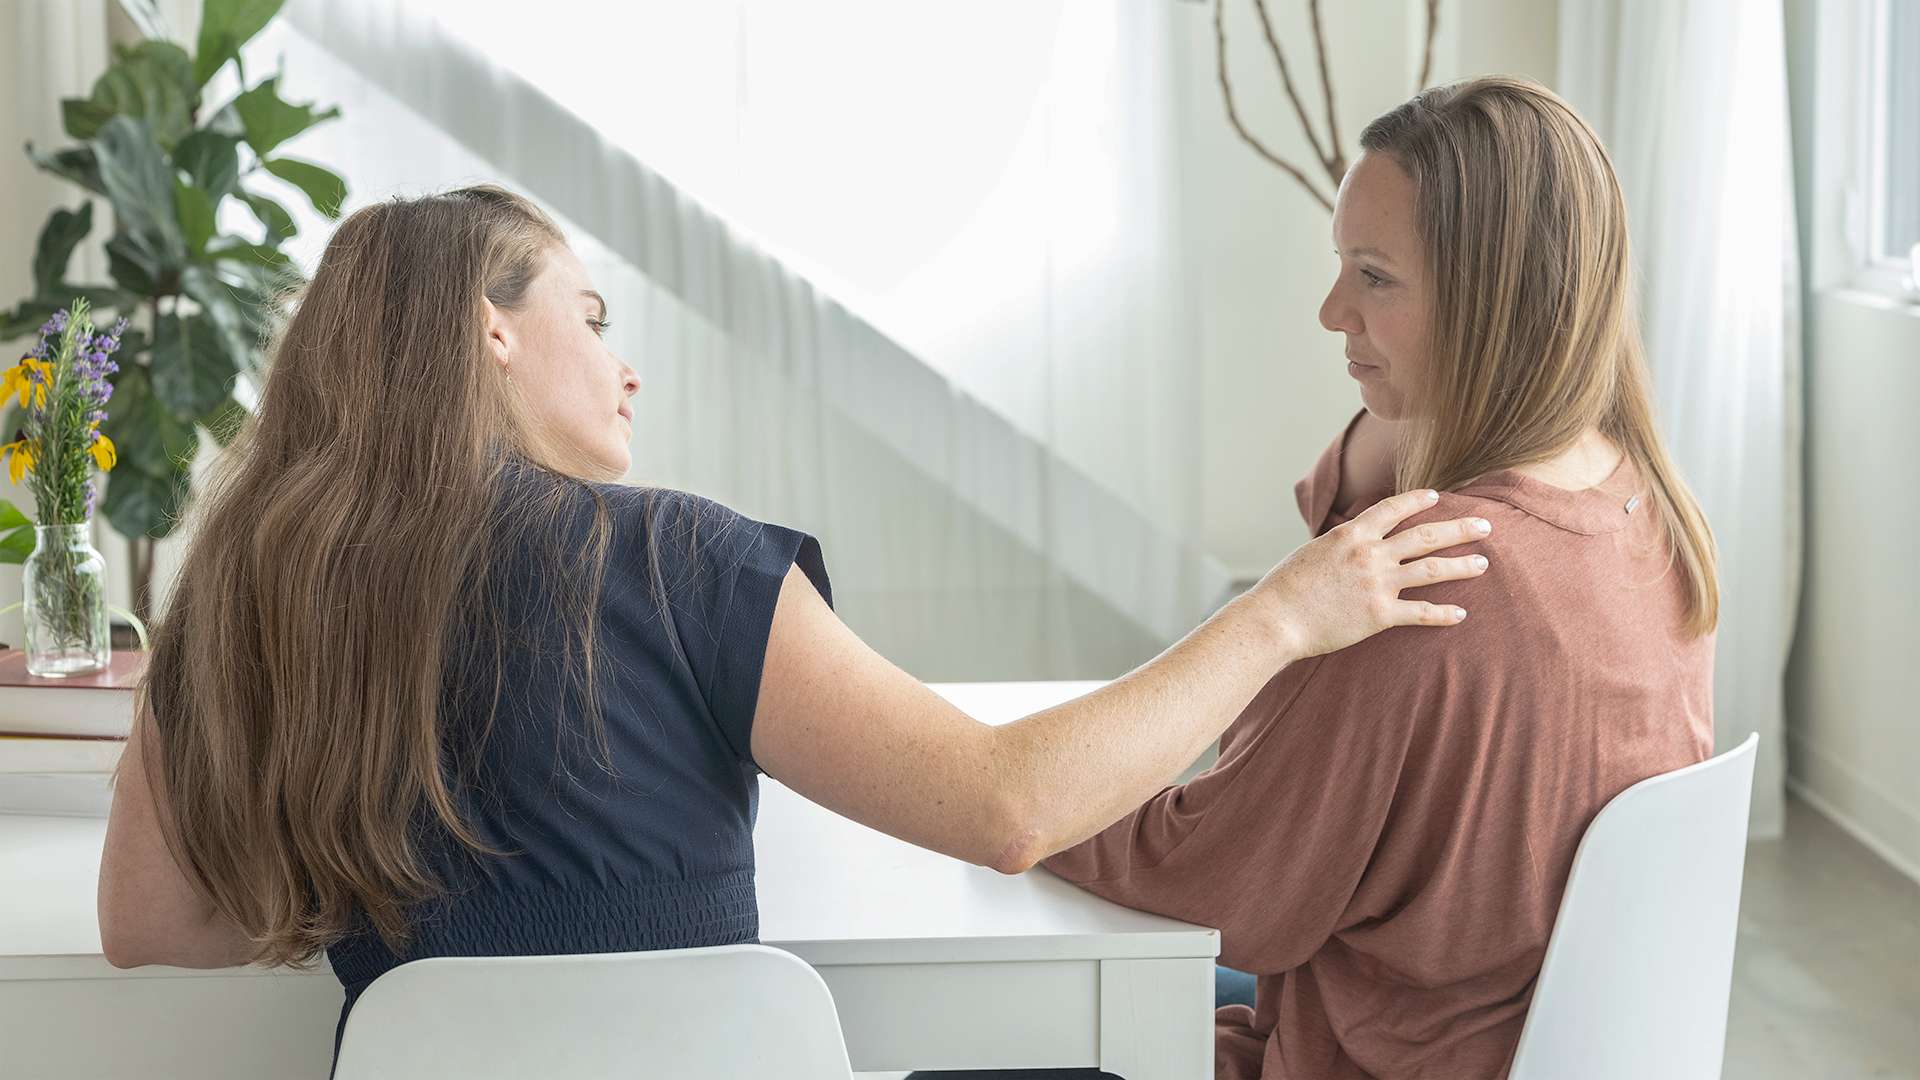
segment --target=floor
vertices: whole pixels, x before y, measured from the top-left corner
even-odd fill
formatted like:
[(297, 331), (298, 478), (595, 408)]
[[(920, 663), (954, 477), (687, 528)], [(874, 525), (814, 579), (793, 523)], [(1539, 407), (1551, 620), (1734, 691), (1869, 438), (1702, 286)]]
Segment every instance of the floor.
[[(1900, 874), (1798, 798), (1789, 798), (1783, 838), (1752, 843), (1748, 853), (1724, 1073), (1725, 1080), (1920, 1080), (1920, 884)], [(860, 1080), (897, 1080), (904, 1073), (863, 1073)]]
[(1920, 1080), (1920, 885), (1898, 872), (1804, 802), (1789, 798), (1783, 839), (1752, 843), (1748, 855), (1724, 1075), (1729, 1080), (1898, 1078)]

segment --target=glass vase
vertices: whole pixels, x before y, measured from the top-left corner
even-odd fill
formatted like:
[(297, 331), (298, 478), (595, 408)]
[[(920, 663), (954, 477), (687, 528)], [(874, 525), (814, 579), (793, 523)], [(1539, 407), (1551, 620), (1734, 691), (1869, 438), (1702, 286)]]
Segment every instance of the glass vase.
[(105, 561), (91, 543), (90, 525), (82, 523), (35, 527), (36, 546), (24, 564), (24, 603), (28, 674), (43, 677), (65, 677), (105, 670), (111, 655), (106, 603)]

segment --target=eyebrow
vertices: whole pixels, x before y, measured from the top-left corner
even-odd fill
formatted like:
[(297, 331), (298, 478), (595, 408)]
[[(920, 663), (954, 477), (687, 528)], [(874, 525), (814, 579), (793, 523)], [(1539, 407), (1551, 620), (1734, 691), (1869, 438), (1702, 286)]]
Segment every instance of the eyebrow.
[(1369, 257), (1388, 264), (1392, 264), (1393, 260), (1377, 248), (1364, 246), (1349, 249), (1344, 253), (1351, 257)]
[(590, 298), (596, 301), (599, 306), (599, 319), (604, 322), (607, 311), (607, 305), (605, 299), (596, 291), (588, 289), (589, 290), (581, 290), (580, 295), (584, 298)]

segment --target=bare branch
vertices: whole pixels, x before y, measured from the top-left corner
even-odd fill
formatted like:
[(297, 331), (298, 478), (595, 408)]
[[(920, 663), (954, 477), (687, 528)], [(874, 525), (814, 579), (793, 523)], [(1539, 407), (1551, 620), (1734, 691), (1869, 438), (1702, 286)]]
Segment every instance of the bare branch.
[(1291, 78), (1290, 70), (1272, 24), (1265, 0), (1253, 0), (1254, 6), (1258, 12), (1264, 36), (1277, 65), (1285, 91), (1316, 156), (1337, 185), (1341, 177), (1333, 172), (1333, 160), (1321, 143)]
[[(1318, 203), (1331, 214), (1333, 208), (1331, 200), (1314, 186), (1306, 174), (1296, 166), (1282, 159), (1256, 139), (1243, 124), (1238, 114), (1227, 69), (1227, 56), (1223, 12), (1225, 0), (1216, 0), (1214, 15), (1218, 78), (1230, 122), (1241, 139), (1263, 158), (1295, 178)], [(1308, 133), (1311, 140), (1312, 133), (1309, 127)]]
[(1414, 92), (1419, 93), (1428, 86), (1431, 70), (1434, 44), (1436, 35), (1439, 0), (1426, 0), (1426, 33), (1423, 59), (1417, 86)]
[(1313, 34), (1316, 60), (1322, 86), (1328, 126), (1331, 156), (1327, 163), (1333, 182), (1337, 185), (1344, 176), (1347, 167), (1338, 126), (1334, 91), (1330, 78), (1319, 0), (1310, 0), (1309, 13)]

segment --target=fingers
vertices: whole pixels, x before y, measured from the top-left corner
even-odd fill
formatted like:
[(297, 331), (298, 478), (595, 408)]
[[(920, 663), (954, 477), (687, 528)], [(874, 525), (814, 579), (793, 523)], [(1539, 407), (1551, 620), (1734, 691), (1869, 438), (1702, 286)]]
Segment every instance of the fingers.
[(1466, 619), (1468, 611), (1455, 605), (1435, 604), (1420, 601), (1397, 601), (1389, 611), (1390, 626), (1434, 626), (1439, 627), (1456, 625)]
[(1432, 507), (1438, 500), (1438, 493), (1431, 490), (1421, 490), (1402, 493), (1380, 501), (1353, 519), (1351, 523), (1357, 530), (1363, 531), (1371, 538), (1385, 537), (1398, 524), (1414, 514)]
[(1488, 559), (1478, 554), (1452, 558), (1431, 557), (1404, 564), (1400, 568), (1400, 588), (1412, 588), (1449, 581), (1464, 580), (1480, 576), (1488, 567)]
[(1491, 523), (1482, 518), (1473, 517), (1423, 523), (1392, 537), (1388, 542), (1388, 551), (1395, 559), (1403, 562), (1428, 554), (1433, 551), (1485, 539), (1492, 531)]

